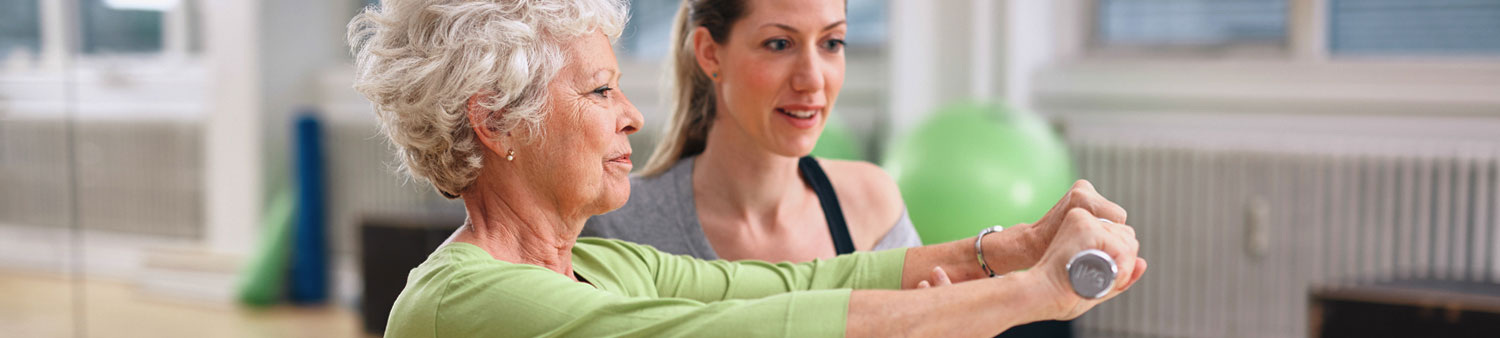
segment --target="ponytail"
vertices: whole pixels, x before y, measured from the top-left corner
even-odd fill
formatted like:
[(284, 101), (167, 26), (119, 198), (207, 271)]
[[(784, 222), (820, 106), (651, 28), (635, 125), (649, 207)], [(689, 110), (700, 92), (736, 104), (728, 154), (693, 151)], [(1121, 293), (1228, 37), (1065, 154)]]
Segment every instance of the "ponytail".
[(647, 176), (654, 176), (665, 172), (681, 159), (701, 154), (705, 148), (709, 131), (716, 115), (716, 97), (712, 80), (699, 67), (694, 52), (693, 35), (697, 27), (705, 27), (715, 42), (723, 44), (727, 39), (730, 26), (744, 14), (744, 0), (685, 0), (676, 15), (669, 48), (672, 103), (672, 115), (666, 126), (666, 131), (641, 173)]

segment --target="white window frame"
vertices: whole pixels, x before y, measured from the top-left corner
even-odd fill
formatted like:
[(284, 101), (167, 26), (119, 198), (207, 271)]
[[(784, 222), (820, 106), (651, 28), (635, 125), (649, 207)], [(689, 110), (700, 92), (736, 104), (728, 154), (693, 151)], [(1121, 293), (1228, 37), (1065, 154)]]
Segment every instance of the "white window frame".
[[(39, 0), (39, 23), (41, 34), (42, 69), (54, 69), (64, 63), (72, 46), (77, 44), (74, 40), (82, 37), (75, 33), (80, 27), (71, 27), (73, 19), (79, 16), (75, 13), (80, 5), (78, 0)], [(158, 60), (177, 59), (189, 55), (191, 34), (190, 17), (188, 2), (193, 0), (180, 0), (182, 3), (172, 9), (162, 13), (162, 51), (154, 53), (143, 53), (137, 57), (149, 62)], [(80, 54), (80, 61), (88, 61), (99, 56)]]
[(1189, 111), (1362, 114), (1500, 116), (1500, 58), (1495, 57), (1461, 58), (1361, 57), (1332, 57), (1327, 53), (1327, 0), (1289, 0), (1287, 51), (1276, 56), (1259, 53), (1218, 55), (1214, 58), (1176, 53), (1161, 55), (1121, 55), (1117, 53), (1099, 53), (1090, 48), (1095, 0), (1060, 0), (1052, 24), (1054, 63), (1039, 70), (1032, 79), (1032, 95), (1041, 109), (1064, 113), (1112, 113), (1154, 111)]
[(196, 120), (200, 118), (207, 95), (204, 88), (209, 76), (204, 54), (191, 52), (191, 17), (196, 6), (189, 5), (187, 0), (162, 14), (162, 49), (158, 52), (118, 54), (82, 54), (79, 48), (79, 0), (39, 0), (37, 13), (40, 37), (40, 51), (35, 60), (0, 60), (7, 68), (0, 72), (0, 97), (12, 116), (62, 116), (67, 105), (64, 87), (73, 86), (81, 95), (74, 98), (73, 112), (77, 118), (106, 118)]
[[(1079, 38), (1083, 46), (1082, 50), (1089, 58), (1104, 59), (1168, 59), (1172, 60), (1185, 59), (1199, 59), (1229, 57), (1241, 59), (1269, 59), (1284, 58), (1292, 49), (1292, 16), (1288, 15), (1287, 40), (1285, 44), (1241, 42), (1232, 42), (1225, 45), (1213, 46), (1187, 45), (1122, 45), (1112, 46), (1103, 44), (1095, 34), (1098, 16), (1100, 12), (1099, 0), (1089, 0), (1081, 3), (1076, 9), (1079, 13), (1068, 13), (1077, 17), (1081, 34)], [(1295, 6), (1289, 2), (1288, 7)]]

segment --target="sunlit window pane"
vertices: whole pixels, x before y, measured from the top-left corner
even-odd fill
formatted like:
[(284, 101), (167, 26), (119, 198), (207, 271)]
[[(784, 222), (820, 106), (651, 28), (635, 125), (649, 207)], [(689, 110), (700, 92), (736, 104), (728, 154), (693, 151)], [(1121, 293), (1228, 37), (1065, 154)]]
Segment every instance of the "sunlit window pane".
[[(664, 58), (668, 50), (672, 25), (681, 2), (680, 0), (632, 0), (630, 4), (631, 17), (618, 44), (627, 56), (632, 58), (654, 60)], [(849, 46), (856, 49), (877, 49), (884, 45), (886, 38), (887, 14), (887, 0), (849, 0), (846, 4), (846, 12), (848, 23), (848, 33), (845, 39)]]
[(38, 17), (38, 0), (0, 0), (0, 16), (0, 61), (5, 59), (15, 52), (23, 51), (35, 55), (40, 49), (40, 39)]
[(1288, 5), (1286, 0), (1098, 0), (1097, 5), (1096, 37), (1102, 45), (1136, 45), (1203, 46), (1227, 45), (1243, 43), (1283, 43), (1286, 39)]
[(1335, 55), (1500, 55), (1500, 0), (1330, 0), (1329, 49)]
[(122, 8), (113, 6), (105, 0), (80, 0), (80, 24), (82, 32), (82, 53), (89, 54), (131, 53), (150, 53), (159, 52), (162, 48), (162, 11), (135, 9), (131, 7)]

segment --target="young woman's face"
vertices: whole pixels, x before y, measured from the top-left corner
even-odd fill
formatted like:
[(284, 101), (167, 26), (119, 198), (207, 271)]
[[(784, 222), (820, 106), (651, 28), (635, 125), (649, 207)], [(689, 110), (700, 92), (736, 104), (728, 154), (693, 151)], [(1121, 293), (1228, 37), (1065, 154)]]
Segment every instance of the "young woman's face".
[(844, 41), (846, 30), (844, 0), (746, 0), (746, 15), (733, 25), (725, 42), (716, 49), (719, 62), (717, 82), (719, 112), (715, 126), (714, 132), (727, 132), (717, 129), (723, 126), (741, 133), (762, 148), (783, 156), (801, 157), (810, 154), (823, 128), (841, 88), (845, 70)]

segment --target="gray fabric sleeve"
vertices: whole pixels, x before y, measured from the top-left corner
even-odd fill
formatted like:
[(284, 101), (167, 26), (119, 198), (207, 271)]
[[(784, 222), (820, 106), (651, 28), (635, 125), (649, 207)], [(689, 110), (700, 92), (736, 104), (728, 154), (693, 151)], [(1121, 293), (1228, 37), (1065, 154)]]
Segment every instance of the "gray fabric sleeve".
[(877, 243), (872, 251), (886, 250), (890, 249), (918, 247), (924, 246), (910, 219), (907, 211), (904, 208), (902, 214), (897, 222)]

